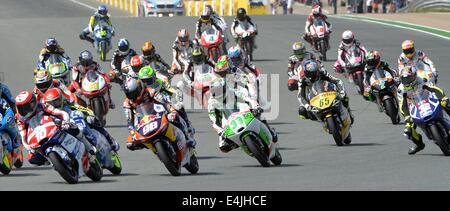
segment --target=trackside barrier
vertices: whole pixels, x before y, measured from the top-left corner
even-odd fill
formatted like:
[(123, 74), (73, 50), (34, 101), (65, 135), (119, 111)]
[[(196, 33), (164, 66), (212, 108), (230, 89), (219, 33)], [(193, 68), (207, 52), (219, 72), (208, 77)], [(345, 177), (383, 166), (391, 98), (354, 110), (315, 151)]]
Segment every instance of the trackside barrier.
[(232, 16), (236, 15), (237, 8), (242, 8), (246, 9), (247, 13), (250, 15), (264, 15), (268, 14), (268, 7), (263, 4), (250, 4), (250, 0), (196, 0), (198, 1), (190, 0), (185, 0), (185, 11), (186, 16), (200, 16), (203, 9), (206, 5), (211, 5), (216, 13), (222, 16)]
[(426, 10), (432, 10), (443, 11), (445, 10), (450, 11), (450, 0), (413, 0), (413, 1), (409, 3), (406, 7), (401, 9), (399, 12), (416, 12)]
[(138, 15), (138, 6), (139, 0), (97, 0), (97, 1), (102, 3), (107, 4), (114, 7), (128, 12), (134, 16), (137, 17)]

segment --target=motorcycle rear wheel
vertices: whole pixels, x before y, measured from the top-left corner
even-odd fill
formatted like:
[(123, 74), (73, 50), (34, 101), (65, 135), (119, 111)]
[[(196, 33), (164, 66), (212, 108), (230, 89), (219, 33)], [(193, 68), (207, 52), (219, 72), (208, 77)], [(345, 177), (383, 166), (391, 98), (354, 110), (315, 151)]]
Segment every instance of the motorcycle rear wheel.
[[(12, 168), (11, 163), (8, 164), (10, 165), (7, 165), (3, 162), (0, 166), (0, 172), (5, 175), (7, 175), (11, 172)], [(0, 158), (0, 159), (4, 159), (4, 157)], [(5, 159), (8, 159), (8, 163), (9, 161), (9, 159), (7, 158)], [(3, 155), (6, 156), (8, 155)]]
[(103, 176), (103, 169), (101, 167), (100, 162), (96, 159), (95, 163), (91, 163), (90, 161), (90, 166), (88, 172), (86, 174), (87, 178), (88, 176), (92, 181), (96, 181), (96, 182), (101, 180)]
[(398, 108), (396, 108), (395, 104), (395, 100), (392, 98), (390, 98), (384, 101), (383, 102), (387, 114), (390, 118), (393, 125), (394, 123), (394, 125), (399, 123), (398, 112)]
[(96, 98), (97, 99), (93, 99), (92, 104), (93, 111), (96, 117), (97, 116), (100, 120), (100, 127), (104, 127), (106, 124), (106, 120), (104, 120), (104, 115), (106, 115), (104, 109), (104, 104), (103, 100)]
[(276, 149), (275, 155), (271, 160), (272, 163), (277, 166), (281, 164), (282, 162), (282, 157), (278, 149)]

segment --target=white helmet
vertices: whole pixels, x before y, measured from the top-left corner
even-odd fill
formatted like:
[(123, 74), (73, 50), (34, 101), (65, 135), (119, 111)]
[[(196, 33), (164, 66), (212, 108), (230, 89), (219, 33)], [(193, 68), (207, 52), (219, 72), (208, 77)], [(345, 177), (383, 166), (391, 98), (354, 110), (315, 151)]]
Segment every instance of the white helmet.
[(347, 47), (353, 44), (354, 42), (354, 33), (352, 31), (348, 30), (347, 30), (342, 33), (342, 41), (343, 45), (347, 46)]

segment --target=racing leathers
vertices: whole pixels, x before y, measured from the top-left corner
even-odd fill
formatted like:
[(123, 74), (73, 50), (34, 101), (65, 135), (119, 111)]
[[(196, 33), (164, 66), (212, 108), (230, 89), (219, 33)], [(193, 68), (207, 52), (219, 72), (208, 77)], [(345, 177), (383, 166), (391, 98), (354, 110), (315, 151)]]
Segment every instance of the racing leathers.
[(227, 119), (225, 110), (232, 111), (241, 111), (250, 110), (254, 113), (256, 118), (260, 119), (262, 123), (266, 125), (270, 132), (273, 138), (273, 144), (279, 140), (275, 129), (270, 127), (265, 119), (260, 116), (263, 111), (256, 100), (254, 100), (249, 97), (248, 90), (231, 80), (228, 80), (229, 76), (225, 78), (217, 77), (211, 82), (212, 92), (208, 101), (208, 114), (211, 121), (213, 129), (219, 134), (219, 147), (222, 152), (228, 152), (238, 147), (240, 147), (232, 142), (228, 143), (224, 137), (222, 136)]
[(246, 24), (247, 23), (254, 27), (255, 30), (253, 38), (253, 44), (255, 49), (257, 48), (256, 41), (255, 42), (257, 33), (258, 35), (257, 25), (252, 22), (250, 17), (248, 16), (245, 17), (247, 18), (243, 21), (241, 21), (236, 17), (233, 21), (231, 28), (230, 27), (231, 33), (236, 43), (238, 43), (239, 36), (238, 35), (236, 32), (236, 28), (242, 23), (242, 24)]
[(157, 78), (154, 84), (146, 85), (146, 86), (153, 89), (155, 92), (154, 97), (156, 101), (161, 102), (165, 99), (172, 104), (175, 109), (176, 109), (178, 113), (185, 122), (188, 128), (188, 132), (192, 137), (195, 132), (195, 130), (192, 125), (192, 124), (189, 119), (183, 105), (183, 95), (182, 91), (176, 88), (171, 86), (170, 84), (159, 78)]
[(155, 91), (151, 88), (145, 88), (143, 95), (139, 97), (135, 102), (127, 98), (124, 100), (123, 105), (124, 112), (127, 120), (127, 124), (129, 132), (129, 136), (127, 140), (127, 149), (132, 150), (142, 149), (144, 147), (138, 144), (134, 141), (133, 136), (135, 132), (135, 127), (138, 123), (138, 118), (136, 118), (137, 113), (136, 109), (140, 104), (154, 102), (163, 105), (167, 112), (169, 112), (169, 115), (175, 116), (172, 122), (174, 125), (181, 129), (184, 133), (189, 146), (194, 147), (195, 145), (195, 140), (189, 134), (186, 124), (182, 119), (178, 117), (177, 112), (174, 106), (167, 102), (165, 98), (160, 98), (159, 101), (155, 97)]
[(288, 67), (287, 72), (288, 78), (288, 82), (287, 87), (288, 85), (288, 90), (293, 91), (299, 90), (298, 89), (298, 78), (296, 72), (297, 69), (302, 62), (303, 61), (311, 59), (315, 59), (315, 57), (313, 53), (309, 52), (305, 52), (305, 55), (304, 53), (303, 58), (298, 58), (300, 57), (294, 54), (292, 55), (288, 58)]
[(112, 70), (110, 71), (109, 76), (110, 76), (112, 81), (121, 85), (123, 84), (124, 77), (127, 73), (127, 71), (125, 67), (121, 67), (125, 60), (127, 64), (129, 62), (133, 56), (137, 55), (137, 54), (134, 50), (130, 48), (128, 52), (128, 53), (125, 54), (120, 51), (117, 49), (114, 51), (113, 56), (111, 62), (111, 66)]
[(375, 98), (372, 93), (371, 88), (370, 79), (375, 69), (382, 69), (390, 74), (397, 84), (399, 84), (399, 81), (397, 72), (393, 70), (389, 67), (388, 63), (381, 61), (377, 66), (373, 67), (371, 67), (367, 65), (365, 67), (364, 74), (364, 78), (363, 82), (364, 86), (364, 90), (363, 95), (364, 99), (371, 101), (373, 101)]
[(95, 40), (91, 37), (95, 26), (101, 21), (104, 21), (107, 25), (111, 27), (111, 32), (114, 37), (115, 31), (114, 33), (114, 28), (112, 27), (112, 23), (110, 19), (109, 15), (101, 15), (97, 12), (92, 16), (91, 15), (90, 20), (88, 26), (89, 27), (84, 28), (80, 35), (79, 34), (80, 39), (89, 41), (89, 42), (93, 43), (94, 41)]
[[(309, 101), (307, 97), (311, 89), (312, 84), (308, 78), (304, 77), (303, 69), (300, 65), (298, 69), (299, 78), (299, 82), (298, 99), (300, 104), (298, 112), (301, 119), (305, 119), (318, 120), (315, 116), (311, 111), (311, 106)], [(351, 119), (351, 124), (353, 124), (354, 120), (351, 110), (349, 106), (349, 98), (347, 95), (343, 82), (339, 79), (335, 77), (330, 74), (324, 69), (322, 65), (321, 65), (319, 74), (316, 80), (324, 80), (332, 83), (336, 85), (339, 93), (339, 97), (342, 101), (345, 108), (347, 109)]]
[[(60, 81), (56, 79), (52, 79), (52, 85), (48, 88), (58, 88), (61, 92), (64, 97), (71, 103), (73, 103), (76, 101), (76, 97), (69, 89), (65, 84)], [(38, 102), (44, 103), (44, 96), (45, 92), (41, 91), (39, 88), (35, 87), (34, 88), (33, 92), (36, 96), (36, 98)]]
[(8, 103), (11, 108), (13, 108), (13, 112), (16, 113), (15, 106), (15, 101), (8, 86), (6, 84), (2, 83), (0, 83), (0, 98), (4, 99)]
[[(75, 94), (77, 99), (82, 100), (85, 102), (90, 102), (82, 95), (81, 90), (82, 86), (82, 82), (88, 71), (95, 71), (99, 73), (100, 75), (104, 75), (103, 71), (101, 67), (98, 63), (94, 61), (89, 67), (85, 67), (79, 63), (75, 64), (73, 68), (72, 69), (72, 82), (70, 86), (68, 87), (71, 92)], [(111, 109), (115, 109), (115, 105), (111, 97), (110, 91), (111, 87), (111, 84), (108, 84), (108, 89), (107, 96), (106, 100), (109, 100), (109, 104)]]
[[(319, 17), (315, 17), (311, 12), (307, 18), (305, 25), (303, 39), (309, 43), (311, 47), (313, 45), (313, 41), (311, 37), (310, 26), (313, 25), (314, 21), (317, 19), (323, 20), (327, 25), (327, 27), (329, 31), (330, 34), (332, 30), (332, 25), (327, 20), (327, 16), (321, 13)], [(328, 44), (327, 46), (330, 46), (329, 43)], [(329, 40), (329, 39), (326, 41), (329, 42)]]
[(438, 72), (434, 64), (427, 56), (424, 52), (420, 51), (416, 51), (416, 52), (413, 58), (411, 59), (407, 58), (404, 53), (401, 54), (398, 59), (398, 71), (400, 71), (406, 66), (414, 66), (416, 63), (421, 62), (422, 62), (430, 67), (431, 70), (436, 81), (437, 83), (438, 73)]
[(170, 80), (173, 76), (171, 73), (170, 68), (172, 67), (167, 63), (165, 62), (159, 54), (154, 54), (152, 57), (148, 56), (141, 55), (142, 58), (144, 62), (144, 66), (147, 66), (151, 65), (153, 69), (157, 71), (158, 74), (163, 76), (167, 79), (164, 80), (167, 82), (171, 81)]
[(67, 64), (66, 63), (68, 70), (72, 65), (71, 60), (69, 56), (66, 54), (65, 50), (58, 45), (56, 48), (57, 49), (53, 52), (49, 51), (46, 47), (42, 48), (39, 54), (39, 58), (36, 70), (45, 69), (45, 63), (50, 56), (50, 55), (55, 54), (57, 54), (64, 58), (66, 60)]
[(358, 48), (364, 55), (363, 56), (367, 55), (367, 51), (366, 49), (359, 41), (355, 40), (354, 43), (348, 46), (345, 45), (341, 42), (338, 49), (338, 56), (336, 61), (333, 66), (335, 71), (339, 73), (343, 73), (345, 71), (344, 67), (346, 66), (345, 60), (347, 52), (354, 47)]
[(404, 91), (404, 90), (400, 93), (401, 97), (399, 95), (400, 113), (404, 116), (405, 120), (405, 126), (404, 135), (413, 142), (416, 146), (410, 149), (409, 154), (414, 154), (424, 149), (425, 145), (423, 142), (422, 137), (416, 130), (417, 127), (412, 120), (410, 115), (409, 106), (411, 98), (415, 95), (422, 95), (426, 92), (434, 93), (439, 100), (441, 105), (446, 112), (444, 115), (444, 119), (450, 124), (450, 116), (449, 118), (450, 110), (450, 105), (449, 98), (444, 94), (443, 90), (435, 86), (430, 86), (425, 83), (418, 76), (418, 82), (416, 90), (408, 91)]
[[(22, 139), (22, 143), (29, 152), (28, 156), (28, 160), (31, 164), (38, 165), (43, 165), (48, 163), (45, 157), (44, 157), (38, 153), (35, 153), (30, 147), (28, 143), (28, 129), (31, 119), (35, 116), (44, 113), (57, 118), (61, 120), (63, 125), (65, 124), (69, 124), (70, 120), (70, 115), (63, 110), (55, 108), (50, 105), (45, 105), (41, 103), (38, 103), (36, 108), (35, 115), (28, 118), (24, 118), (17, 113), (15, 117), (16, 121), (19, 131), (19, 133)], [(69, 129), (68, 132), (75, 136), (78, 140), (82, 141), (90, 155), (95, 155), (95, 149), (84, 136), (81, 132)]]
[(192, 52), (195, 45), (190, 39), (189, 43), (185, 45), (181, 45), (177, 37), (172, 46), (172, 50), (173, 56), (172, 61), (173, 61), (171, 70), (170, 71), (171, 74), (179, 74), (183, 72), (190, 61), (192, 56)]

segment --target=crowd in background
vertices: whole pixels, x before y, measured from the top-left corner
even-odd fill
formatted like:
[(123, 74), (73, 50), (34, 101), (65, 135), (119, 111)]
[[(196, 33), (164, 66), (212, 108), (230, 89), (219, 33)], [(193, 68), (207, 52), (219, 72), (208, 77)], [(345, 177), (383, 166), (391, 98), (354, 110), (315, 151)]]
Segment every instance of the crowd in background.
[[(406, 6), (410, 0), (336, 0), (340, 7), (347, 7), (347, 13), (395, 13), (400, 9)], [(303, 4), (308, 6), (316, 4), (323, 6), (321, 0), (269, 0), (270, 6), (271, 14), (276, 15), (278, 12), (278, 8), (281, 7), (284, 15), (293, 14), (294, 4)], [(333, 6), (333, 0), (327, 0), (328, 6)]]

